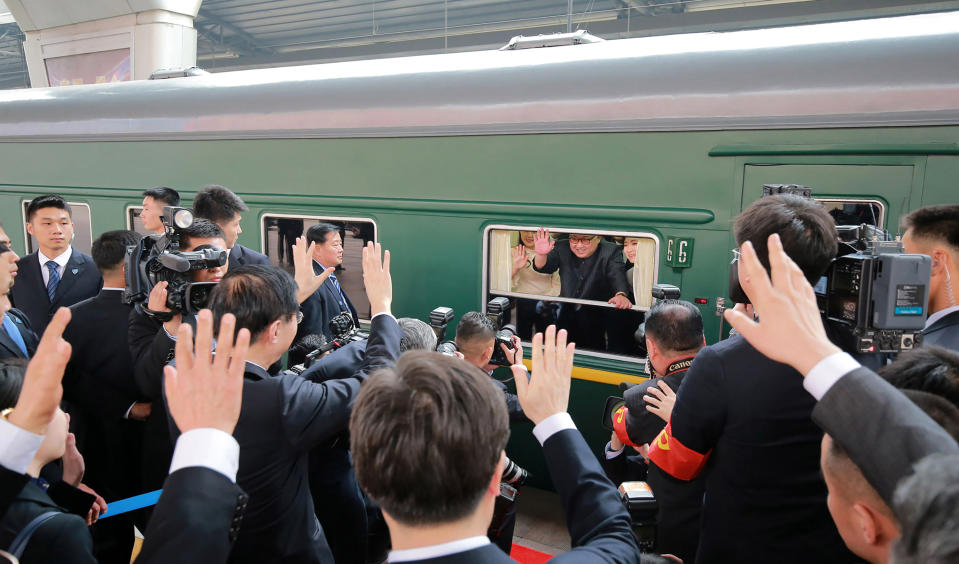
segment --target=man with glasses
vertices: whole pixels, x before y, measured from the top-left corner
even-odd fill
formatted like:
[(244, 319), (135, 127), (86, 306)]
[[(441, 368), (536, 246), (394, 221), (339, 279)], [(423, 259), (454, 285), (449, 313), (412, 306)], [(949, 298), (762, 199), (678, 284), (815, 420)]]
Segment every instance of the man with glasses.
[(38, 337), (32, 329), (27, 316), (19, 310), (12, 308), (8, 294), (14, 283), (18, 268), (17, 262), (20, 258), (12, 249), (11, 242), (0, 224), (0, 323), (0, 358), (20, 358), (29, 359), (33, 355), (38, 343)]
[[(629, 298), (630, 286), (626, 277), (622, 249), (617, 245), (593, 234), (570, 234), (567, 240), (553, 241), (548, 230), (540, 227), (534, 238), (535, 257), (532, 264), (535, 271), (550, 274), (559, 270), (561, 282), (560, 297), (604, 301), (619, 309), (628, 309), (633, 305)], [(602, 308), (573, 303), (562, 303), (557, 325), (568, 330), (570, 340), (582, 348), (606, 350), (606, 313)]]

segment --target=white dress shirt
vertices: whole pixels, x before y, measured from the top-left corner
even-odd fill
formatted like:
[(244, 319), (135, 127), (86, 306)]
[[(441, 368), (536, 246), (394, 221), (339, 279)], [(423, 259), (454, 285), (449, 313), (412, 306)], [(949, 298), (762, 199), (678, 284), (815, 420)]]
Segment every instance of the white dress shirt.
[(43, 441), (43, 435), (38, 435), (23, 429), (0, 417), (0, 464), (12, 471), (24, 474)]
[(50, 273), (46, 263), (52, 260), (57, 264), (57, 270), (61, 280), (63, 279), (64, 270), (67, 263), (72, 255), (72, 244), (61, 254), (54, 258), (47, 257), (43, 252), (38, 250), (38, 256), (44, 287), (48, 286)]
[(221, 430), (212, 428), (198, 428), (187, 431), (178, 437), (172, 459), (170, 469), (171, 474), (180, 469), (188, 467), (204, 467), (219, 472), (235, 483), (238, 469), (240, 449), (239, 445), (233, 436)]
[(861, 366), (858, 362), (847, 353), (839, 352), (825, 358), (815, 365), (805, 377), (803, 383), (804, 388), (818, 401), (822, 398), (835, 383), (842, 377)]

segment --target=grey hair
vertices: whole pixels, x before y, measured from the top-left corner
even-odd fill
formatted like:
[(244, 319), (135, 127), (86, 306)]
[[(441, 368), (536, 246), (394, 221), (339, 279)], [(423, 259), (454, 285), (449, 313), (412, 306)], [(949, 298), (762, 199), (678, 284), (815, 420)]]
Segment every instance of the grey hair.
[(404, 317), (398, 319), (397, 322), (403, 333), (400, 343), (400, 349), (401, 353), (411, 350), (427, 350), (431, 351), (436, 349), (437, 341), (436, 335), (432, 328), (427, 323), (415, 318)]
[(959, 562), (959, 454), (937, 454), (926, 457), (916, 464), (914, 473), (900, 482), (894, 495), (893, 510), (900, 524), (902, 536), (893, 543), (891, 561), (897, 564), (942, 564)]

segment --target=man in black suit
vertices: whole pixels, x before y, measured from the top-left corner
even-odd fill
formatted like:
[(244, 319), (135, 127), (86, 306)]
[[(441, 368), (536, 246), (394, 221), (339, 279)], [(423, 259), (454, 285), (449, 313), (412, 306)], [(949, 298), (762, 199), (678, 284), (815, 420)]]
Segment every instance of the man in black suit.
[(31, 326), (29, 320), (23, 312), (12, 307), (9, 300), (8, 294), (13, 285), (18, 268), (17, 262), (19, 258), (12, 249), (10, 240), (0, 225), (0, 321), (0, 358), (29, 358), (33, 355), (39, 340)]
[[(320, 223), (307, 229), (306, 243), (310, 245), (312, 257), (312, 267), (316, 275), (330, 271), (327, 280), (301, 304), (304, 318), (297, 332), (297, 338), (310, 334), (323, 334), (328, 340), (334, 337), (330, 328), (330, 320), (342, 313), (348, 313), (358, 325), (358, 315), (350, 300), (340, 286), (333, 271), (343, 261), (343, 245), (338, 226), (326, 223)], [(294, 253), (298, 252), (295, 245)]]
[(370, 370), (392, 361), (399, 353), (400, 330), (390, 312), (392, 290), (389, 272), (389, 254), (381, 264), (379, 246), (370, 245), (363, 253), (364, 278), (373, 313), (371, 331), (364, 366), (351, 378), (315, 384), (291, 373), (270, 376), (264, 367), (271, 365), (287, 351), (295, 333), (298, 317), (296, 286), (292, 277), (278, 267), (253, 265), (230, 270), (210, 295), (210, 306), (217, 320), (229, 311), (236, 315), (238, 327), (249, 329), (252, 336), (243, 383), (243, 407), (234, 433), (243, 451), (237, 482), (250, 496), (250, 504), (229, 562), (332, 562), (332, 556), (315, 514), (308, 486), (307, 455), (311, 449), (325, 443), (345, 429), (355, 396)]
[[(443, 563), (496, 562), (508, 563), (513, 561), (485, 537), (499, 493), (510, 423), (501, 393), (484, 372), (462, 361), (433, 352), (418, 351), (405, 354), (393, 369), (380, 370), (363, 386), (350, 419), (356, 473), (362, 487), (382, 509), (394, 541), (390, 561)], [(640, 555), (630, 529), (629, 518), (614, 486), (607, 479), (567, 412), (574, 345), (566, 345), (566, 332), (550, 327), (545, 334), (533, 336), (531, 377), (522, 365), (512, 366), (521, 403), (530, 420), (535, 423), (534, 434), (543, 446), (546, 460), (567, 515), (574, 550), (554, 558), (555, 562), (640, 562)]]
[[(629, 442), (642, 448), (654, 440), (669, 419), (668, 414), (648, 410), (644, 398), (649, 397), (651, 402), (664, 388), (674, 392), (678, 390), (697, 353), (705, 344), (702, 317), (697, 307), (688, 301), (676, 300), (659, 301), (647, 312), (645, 320), (645, 335), (650, 379), (625, 391), (624, 428), (617, 425), (620, 433), (625, 430)], [(706, 478), (701, 475), (689, 482), (677, 479), (665, 472), (653, 463), (641, 469), (629, 463), (624, 443), (615, 431), (606, 447), (603, 466), (614, 483), (629, 481), (625, 476), (627, 467), (646, 474), (634, 479), (647, 481), (655, 496), (659, 507), (656, 518), (656, 551), (677, 556), (685, 562), (695, 562), (699, 538), (700, 518)]]
[(242, 232), (240, 224), (242, 218), (241, 213), (247, 212), (248, 208), (240, 197), (225, 187), (217, 185), (208, 185), (199, 191), (194, 200), (194, 213), (196, 217), (206, 219), (215, 223), (224, 231), (229, 255), (228, 268), (235, 268), (244, 265), (254, 264), (267, 265), (271, 264), (267, 256), (246, 247), (237, 243), (237, 239)]
[[(690, 480), (705, 472), (706, 490), (697, 562), (742, 561), (783, 562), (854, 562), (827, 511), (826, 490), (818, 464), (822, 431), (809, 419), (816, 402), (801, 391), (801, 380), (791, 367), (769, 360), (738, 335), (700, 350), (680, 386), (669, 423), (651, 445), (649, 457), (658, 467), (678, 479)], [(837, 237), (833, 220), (817, 201), (792, 195), (776, 195), (756, 201), (738, 216), (733, 227), (737, 241), (763, 247), (760, 256), (765, 256), (765, 244), (770, 233), (780, 233), (787, 252), (809, 280), (818, 280), (837, 253)]]
[[(104, 287), (97, 296), (71, 306), (73, 320), (63, 335), (72, 346), (72, 354), (64, 381), (65, 397), (70, 403), (71, 426), (77, 436), (78, 448), (86, 455), (86, 482), (108, 500), (117, 500), (143, 493), (140, 484), (140, 460), (145, 421), (150, 415), (151, 403), (136, 386), (128, 341), (128, 320), (133, 307), (123, 301), (126, 248), (137, 244), (142, 236), (132, 231), (119, 230), (105, 232), (93, 243), (92, 256), (104, 280)], [(132, 515), (128, 514), (98, 522), (93, 528), (96, 558), (103, 564), (110, 562), (128, 564), (134, 541)]]
[(180, 206), (180, 197), (178, 192), (172, 188), (164, 187), (156, 187), (143, 191), (142, 211), (139, 216), (145, 229), (150, 232), (157, 235), (162, 235), (167, 230), (162, 220), (163, 214), (163, 208), (167, 206)]
[(102, 279), (91, 257), (72, 248), (71, 243), (74, 234), (71, 207), (58, 195), (44, 195), (33, 199), (27, 206), (27, 231), (36, 238), (39, 250), (22, 258), (19, 263), (18, 282), (10, 292), (12, 305), (25, 313), (38, 334), (43, 332), (50, 318), (59, 307), (72, 305), (97, 294), (102, 286)]
[(904, 234), (902, 240), (905, 252), (925, 254), (932, 258), (929, 303), (929, 315), (923, 333), (923, 346), (936, 345), (959, 352), (959, 294), (955, 291), (954, 284), (959, 284), (959, 204), (923, 207), (910, 213), (903, 220)]
[(8, 235), (4, 231), (2, 223), (0, 223), (0, 294), (7, 294), (13, 286), (18, 269), (18, 262), (20, 258), (13, 249), (11, 241)]

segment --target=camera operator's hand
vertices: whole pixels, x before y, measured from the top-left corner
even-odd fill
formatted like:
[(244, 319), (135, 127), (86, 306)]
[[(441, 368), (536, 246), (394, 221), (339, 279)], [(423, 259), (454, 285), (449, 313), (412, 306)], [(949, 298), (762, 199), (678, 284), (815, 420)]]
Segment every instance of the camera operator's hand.
[[(524, 355), (520, 337), (514, 335), (512, 338), (512, 343), (514, 347), (512, 350), (507, 347), (505, 343), (500, 343), (500, 346), (508, 359), (510, 359), (511, 364), (522, 364)], [(493, 365), (493, 369), (497, 368)]]
[(614, 431), (611, 435), (610, 444), (610, 451), (618, 451), (623, 449), (625, 445), (618, 437)]
[(805, 376), (821, 360), (841, 350), (828, 340), (812, 288), (797, 265), (785, 254), (778, 234), (773, 234), (768, 238), (769, 259), (772, 275), (772, 282), (760, 262), (752, 245), (748, 242), (742, 245), (739, 263), (739, 276), (740, 284), (753, 305), (759, 321), (753, 319), (738, 309), (724, 311), (724, 316), (734, 329), (759, 351), (770, 359), (788, 364)]
[(242, 397), (242, 388), (246, 357), (250, 342), (250, 331), (241, 328), (234, 343), (235, 316), (227, 314), (222, 317), (217, 342), (217, 351), (214, 356), (211, 351), (213, 336), (213, 317), (210, 310), (203, 310), (198, 314), (195, 353), (191, 327), (187, 323), (180, 326), (176, 347), (176, 367), (165, 366), (165, 389), (169, 413), (182, 433), (199, 428), (214, 428), (232, 434), (239, 417)]
[(528, 265), (528, 261), (524, 244), (519, 244), (512, 249), (512, 272), (511, 276), (515, 277), (518, 272)]
[(390, 313), (393, 291), (390, 270), (390, 254), (389, 250), (383, 251), (379, 243), (368, 242), (362, 253), (363, 278), (368, 298), (370, 302), (371, 317), (381, 313)]
[(534, 235), (534, 248), (536, 255), (534, 259), (534, 263), (537, 268), (541, 268), (546, 265), (547, 256), (555, 246), (555, 242), (551, 238), (548, 229), (539, 228)]
[(659, 416), (663, 421), (668, 422), (676, 400), (676, 395), (673, 391), (664, 381), (660, 380), (657, 385), (648, 388), (643, 398), (646, 404), (646, 410)]
[[(159, 312), (170, 312), (171, 310), (167, 305), (168, 289), (168, 282), (162, 281), (154, 285), (149, 295), (147, 307), (152, 311)], [(181, 314), (176, 314), (168, 321), (162, 324), (167, 333), (172, 336), (176, 334), (182, 318)]]
[(519, 400), (524, 412), (535, 425), (554, 414), (566, 412), (568, 405), (575, 344), (571, 343), (567, 344), (567, 330), (561, 330), (557, 333), (555, 325), (549, 325), (544, 336), (541, 332), (534, 335), (532, 342), (532, 372), (528, 380), (526, 368), (520, 364), (514, 364), (511, 368), (515, 381)]
[(72, 314), (68, 308), (61, 306), (53, 317), (44, 332), (34, 355), (27, 367), (19, 397), (13, 412), (8, 417), (8, 421), (23, 429), (39, 435), (45, 434), (47, 427), (54, 417), (61, 400), (63, 392), (61, 381), (67, 364), (71, 355), (71, 345), (62, 338), (63, 332), (70, 320)]
[(617, 294), (612, 297), (608, 302), (609, 304), (613, 304), (616, 309), (628, 309), (633, 306), (632, 302), (623, 294)]
[(301, 304), (318, 290), (334, 271), (334, 267), (328, 267), (319, 276), (315, 272), (313, 266), (313, 255), (315, 248), (315, 242), (312, 242), (307, 246), (305, 237), (297, 237), (292, 249), (294, 268), (294, 278), (298, 286), (297, 299)]

